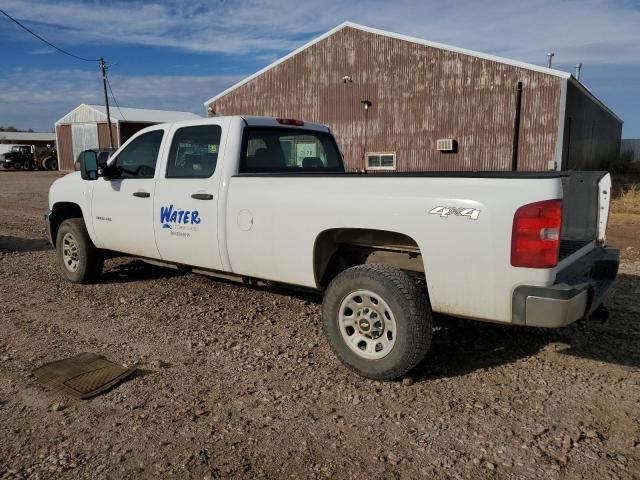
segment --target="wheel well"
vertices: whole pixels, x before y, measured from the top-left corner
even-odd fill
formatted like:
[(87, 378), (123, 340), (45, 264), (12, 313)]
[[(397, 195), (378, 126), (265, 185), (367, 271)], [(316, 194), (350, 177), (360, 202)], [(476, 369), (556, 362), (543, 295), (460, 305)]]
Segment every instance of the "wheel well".
[(51, 226), (51, 232), (52, 240), (55, 247), (57, 232), (62, 222), (71, 218), (82, 218), (83, 216), (81, 208), (77, 204), (65, 202), (62, 202), (54, 204), (50, 218)]
[(314, 250), (314, 271), (316, 282), (319, 286), (327, 286), (334, 277), (341, 272), (354, 266), (369, 263), (378, 263), (392, 265), (424, 277), (424, 266), (422, 257), (418, 244), (410, 237), (400, 233), (382, 230), (368, 229), (331, 229), (323, 232), (316, 239)]

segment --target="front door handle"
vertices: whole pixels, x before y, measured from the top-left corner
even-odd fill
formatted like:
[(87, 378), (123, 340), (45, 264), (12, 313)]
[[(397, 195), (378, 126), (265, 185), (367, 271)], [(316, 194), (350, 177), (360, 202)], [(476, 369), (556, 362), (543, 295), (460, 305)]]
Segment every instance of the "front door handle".
[(138, 191), (140, 192), (135, 192), (134, 191), (133, 196), (142, 198), (146, 198), (150, 197), (150, 193), (146, 192)]
[(191, 198), (199, 200), (211, 200), (215, 197), (211, 194), (201, 193), (196, 193), (191, 195)]

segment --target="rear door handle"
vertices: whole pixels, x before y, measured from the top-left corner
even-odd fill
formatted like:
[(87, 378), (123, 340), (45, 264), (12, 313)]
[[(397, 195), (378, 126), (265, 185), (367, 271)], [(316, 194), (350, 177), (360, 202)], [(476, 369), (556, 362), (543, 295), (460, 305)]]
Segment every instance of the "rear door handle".
[(146, 198), (150, 197), (150, 193), (146, 192), (135, 192), (134, 191), (133, 196), (142, 198)]
[(211, 200), (215, 197), (211, 194), (201, 193), (196, 193), (191, 195), (191, 198), (199, 200)]

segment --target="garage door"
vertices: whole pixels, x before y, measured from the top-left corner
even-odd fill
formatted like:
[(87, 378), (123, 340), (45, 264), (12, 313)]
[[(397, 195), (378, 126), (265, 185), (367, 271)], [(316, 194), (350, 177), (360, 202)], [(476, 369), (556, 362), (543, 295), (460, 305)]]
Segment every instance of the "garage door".
[(98, 131), (97, 124), (92, 123), (90, 124), (76, 124), (72, 125), (73, 151), (73, 155), (74, 161), (77, 160), (79, 154), (83, 151), (89, 149), (98, 149)]

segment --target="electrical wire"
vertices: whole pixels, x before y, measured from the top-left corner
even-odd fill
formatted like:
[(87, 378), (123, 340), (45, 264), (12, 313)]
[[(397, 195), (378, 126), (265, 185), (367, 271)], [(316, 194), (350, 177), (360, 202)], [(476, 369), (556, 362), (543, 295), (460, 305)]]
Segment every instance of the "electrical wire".
[(56, 50), (64, 54), (76, 59), (89, 62), (99, 62), (101, 59), (90, 59), (78, 56), (71, 53), (53, 44), (45, 39), (41, 36), (34, 32), (4, 11), (5, 10), (0, 9), (0, 12), (23, 29), (32, 35)]
[(113, 92), (108, 76), (107, 77), (105, 73), (105, 76), (109, 90), (116, 106), (121, 115), (123, 120), (126, 120), (121, 110), (114, 93)]

